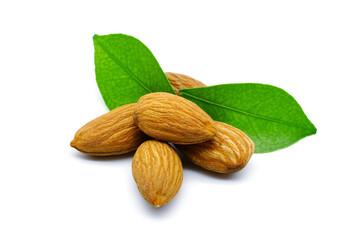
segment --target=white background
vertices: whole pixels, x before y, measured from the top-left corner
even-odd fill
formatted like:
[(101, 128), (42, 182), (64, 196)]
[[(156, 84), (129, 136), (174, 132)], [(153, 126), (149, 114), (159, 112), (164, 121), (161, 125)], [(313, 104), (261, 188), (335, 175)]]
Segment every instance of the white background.
[[(0, 1), (0, 102), (1, 106), (0, 135), (0, 239), (196, 239), (360, 239), (360, 178), (359, 135), (360, 25), (360, 2), (344, 0), (262, 1), (192, 1)], [(184, 163), (184, 180), (178, 195), (167, 205), (156, 210), (140, 196), (131, 174), (131, 155), (101, 159), (82, 155), (68, 145), (79, 127), (107, 111), (95, 82), (92, 35), (123, 33), (139, 38), (153, 53), (164, 70), (186, 74), (204, 82), (208, 85), (249, 82), (265, 83), (281, 87), (295, 97), (318, 130), (316, 135), (308, 137), (285, 149), (271, 153), (254, 155), (244, 170), (231, 175), (211, 174), (187, 162)]]

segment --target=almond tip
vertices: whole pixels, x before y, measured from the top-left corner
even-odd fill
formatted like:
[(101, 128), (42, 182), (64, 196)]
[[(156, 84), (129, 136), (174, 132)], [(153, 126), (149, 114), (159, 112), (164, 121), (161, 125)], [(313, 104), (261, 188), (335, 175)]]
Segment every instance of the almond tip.
[(75, 148), (76, 144), (76, 142), (74, 138), (70, 143), (70, 146), (74, 148)]

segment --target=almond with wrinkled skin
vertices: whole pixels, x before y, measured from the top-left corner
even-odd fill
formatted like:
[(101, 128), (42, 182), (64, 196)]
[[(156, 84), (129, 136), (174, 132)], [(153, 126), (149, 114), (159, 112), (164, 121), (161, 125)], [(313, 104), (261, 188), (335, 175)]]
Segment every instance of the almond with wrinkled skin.
[(192, 88), (203, 87), (207, 86), (203, 83), (197, 80), (186, 75), (176, 73), (166, 72), (165, 74), (173, 88), (176, 93), (176, 94), (180, 96), (179, 91), (179, 90), (183, 89)]
[(169, 144), (153, 140), (148, 140), (141, 144), (134, 156), (132, 163), (132, 171), (133, 177), (141, 194), (145, 200), (155, 207), (159, 207), (164, 205), (174, 198), (181, 186), (183, 177), (183, 170), (181, 160), (177, 153)]
[(177, 145), (176, 147), (182, 151), (192, 162), (208, 170), (220, 173), (227, 173), (236, 172), (245, 167), (255, 150), (255, 146), (252, 140), (243, 132), (237, 128), (222, 122), (216, 122), (216, 127), (218, 130), (218, 134), (211, 140), (199, 144), (191, 145)]
[(142, 131), (153, 138), (178, 144), (193, 144), (203, 142), (212, 138), (216, 135), (217, 131), (215, 127), (214, 122), (210, 116), (194, 103), (184, 98), (173, 94), (161, 92), (157, 92), (144, 95), (139, 100), (135, 108), (134, 117), (135, 122)]
[(98, 156), (104, 156), (122, 154), (135, 150), (147, 137), (135, 124), (133, 118), (134, 110), (136, 103), (121, 106), (89, 122), (77, 131), (73, 140), (70, 145), (83, 153)]

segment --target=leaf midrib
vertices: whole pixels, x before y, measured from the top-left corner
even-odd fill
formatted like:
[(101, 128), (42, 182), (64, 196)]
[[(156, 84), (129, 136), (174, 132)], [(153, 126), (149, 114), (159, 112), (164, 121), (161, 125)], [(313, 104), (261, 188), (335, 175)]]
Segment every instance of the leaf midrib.
[(133, 79), (149, 93), (153, 92), (141, 82), (134, 74), (119, 61), (106, 47), (102, 44), (98, 38), (95, 38), (95, 39), (99, 45), (113, 61), (117, 64), (123, 69), (124, 69), (127, 74)]
[(207, 100), (187, 93), (180, 90), (180, 94), (182, 95), (186, 95), (193, 98), (198, 100), (209, 104), (227, 109), (233, 111), (237, 112), (244, 115), (269, 121), (285, 125), (296, 128), (301, 129), (311, 130), (314, 133), (316, 133), (313, 128), (309, 128), (298, 126), (288, 122), (270, 118), (255, 114), (246, 112), (242, 110), (237, 109), (212, 102)]

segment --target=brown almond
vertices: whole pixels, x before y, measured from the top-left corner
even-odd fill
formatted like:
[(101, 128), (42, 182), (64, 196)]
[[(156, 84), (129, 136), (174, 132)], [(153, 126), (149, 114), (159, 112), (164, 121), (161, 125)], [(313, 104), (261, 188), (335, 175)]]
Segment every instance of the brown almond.
[(173, 88), (177, 95), (180, 95), (178, 90), (190, 88), (204, 87), (207, 86), (203, 83), (197, 80), (186, 75), (175, 73), (170, 72), (166, 72), (165, 74)]
[(134, 110), (136, 103), (121, 106), (87, 123), (77, 131), (73, 140), (71, 146), (84, 153), (97, 156), (102, 156), (122, 154), (135, 150), (146, 138), (146, 135), (138, 128), (134, 122), (133, 117)]
[(177, 145), (176, 147), (182, 151), (191, 161), (205, 169), (220, 173), (229, 173), (238, 171), (245, 167), (254, 152), (255, 146), (252, 140), (242, 131), (228, 124), (220, 122), (216, 122), (215, 126), (217, 127), (218, 133), (213, 139), (199, 144), (191, 145)]
[(132, 161), (132, 171), (133, 177), (141, 194), (145, 200), (155, 207), (159, 207), (164, 205), (174, 198), (181, 186), (183, 177), (183, 170), (180, 158), (177, 153), (169, 144), (153, 140), (148, 140), (141, 144), (137, 150)]
[(134, 117), (135, 122), (140, 129), (148, 135), (156, 139), (157, 139), (178, 144), (193, 144), (203, 142), (212, 138), (216, 135), (217, 131), (215, 127), (214, 122), (210, 116), (194, 103), (184, 98), (173, 94), (161, 92), (157, 92), (144, 95), (139, 100), (135, 108)]

